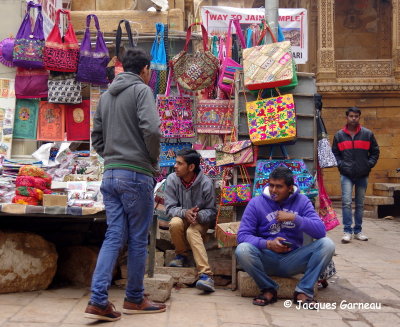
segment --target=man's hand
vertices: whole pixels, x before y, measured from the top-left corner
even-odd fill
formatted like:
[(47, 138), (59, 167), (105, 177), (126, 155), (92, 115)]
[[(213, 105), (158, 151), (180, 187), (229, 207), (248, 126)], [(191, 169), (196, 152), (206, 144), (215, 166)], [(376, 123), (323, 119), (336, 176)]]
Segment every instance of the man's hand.
[(186, 210), (185, 217), (191, 225), (192, 224), (196, 224), (197, 222), (197, 218), (199, 209), (196, 205), (196, 207), (189, 209)]
[(284, 253), (289, 251), (290, 249), (290, 248), (280, 243), (280, 240), (285, 240), (285, 238), (281, 237), (277, 237), (273, 240), (268, 240), (267, 243), (267, 249), (271, 250), (277, 253)]
[(284, 211), (278, 211), (277, 214), (276, 219), (278, 222), (293, 221), (294, 221), (296, 217), (294, 213), (292, 213)]

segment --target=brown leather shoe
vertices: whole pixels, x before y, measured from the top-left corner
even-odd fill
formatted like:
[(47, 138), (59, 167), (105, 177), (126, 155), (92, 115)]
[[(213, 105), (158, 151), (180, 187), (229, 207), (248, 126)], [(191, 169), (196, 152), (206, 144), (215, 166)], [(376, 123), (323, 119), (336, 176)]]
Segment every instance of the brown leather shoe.
[(116, 310), (114, 305), (110, 302), (103, 308), (93, 303), (89, 302), (88, 306), (86, 308), (85, 313), (85, 317), (87, 318), (99, 320), (110, 321), (115, 321), (121, 319), (121, 313), (117, 311)]
[(136, 304), (132, 302), (130, 302), (125, 298), (123, 306), (123, 313), (128, 314), (140, 314), (155, 313), (162, 312), (166, 311), (166, 305), (162, 303), (156, 303), (150, 300), (145, 296), (140, 304)]

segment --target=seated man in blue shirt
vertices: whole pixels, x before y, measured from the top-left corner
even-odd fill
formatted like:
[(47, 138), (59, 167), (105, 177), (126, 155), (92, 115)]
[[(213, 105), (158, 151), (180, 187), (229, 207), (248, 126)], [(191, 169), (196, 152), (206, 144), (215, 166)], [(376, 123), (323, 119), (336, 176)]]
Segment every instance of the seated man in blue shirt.
[[(294, 290), (293, 300), (295, 304), (299, 303), (303, 306), (311, 309), (315, 308), (315, 301), (313, 295), (315, 285), (321, 272), (323, 272), (331, 260), (335, 249), (334, 243), (327, 237), (324, 225), (307, 197), (299, 192), (299, 188), (294, 183), (294, 179), (291, 170), (285, 167), (278, 167), (269, 175), (269, 185), (264, 189), (263, 194), (252, 199), (247, 206), (243, 215), (238, 233), (238, 246), (236, 250), (236, 255), (240, 265), (255, 281), (261, 291), (260, 295), (253, 300), (253, 304), (263, 306), (273, 303), (277, 301), (277, 290), (279, 285), (268, 276), (290, 277), (297, 274), (305, 273)], [(317, 240), (303, 247), (303, 232)]]

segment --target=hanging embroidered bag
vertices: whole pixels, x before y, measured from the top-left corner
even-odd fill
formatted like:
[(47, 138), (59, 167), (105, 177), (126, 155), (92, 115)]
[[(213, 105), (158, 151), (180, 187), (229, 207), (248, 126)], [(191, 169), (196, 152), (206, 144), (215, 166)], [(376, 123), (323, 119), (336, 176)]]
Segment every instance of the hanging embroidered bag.
[(171, 80), (171, 71), (168, 78), (167, 87), (165, 95), (157, 95), (157, 106), (161, 122), (161, 135), (165, 138), (191, 138), (195, 136), (193, 121), (193, 114), (192, 109), (193, 101), (191, 97), (183, 96), (170, 96)]
[(292, 93), (270, 98), (258, 100), (246, 103), (247, 118), (250, 138), (253, 144), (258, 145), (278, 143), (295, 140), (297, 134), (296, 125), (296, 114), (294, 101)]
[(246, 169), (244, 166), (240, 165), (239, 167), (241, 175), (241, 178), (244, 183), (242, 184), (228, 185), (227, 177), (227, 173), (226, 173), (228, 169), (225, 168), (222, 180), (220, 205), (222, 206), (245, 205), (250, 201), (251, 197), (251, 189), (250, 178)]
[[(188, 91), (197, 91), (202, 90), (211, 86), (215, 83), (219, 68), (219, 60), (209, 50), (207, 45), (208, 39), (208, 35), (204, 26), (200, 23), (192, 23), (187, 30), (186, 42), (183, 50), (172, 59), (170, 63), (175, 78), (178, 84), (184, 89)], [(200, 25), (202, 30), (202, 34), (203, 50), (189, 53), (188, 50), (191, 34), (191, 30), (194, 25)]]
[(43, 69), (25, 69), (17, 66), (15, 81), (15, 90), (16, 98), (44, 98), (48, 96), (48, 82), (49, 74), (47, 70)]
[(230, 19), (227, 35), (226, 46), (227, 46), (226, 55), (222, 62), (218, 82), (218, 87), (227, 94), (231, 95), (234, 82), (234, 76), (237, 71), (242, 69), (241, 65), (231, 58), (229, 56), (231, 51), (232, 45), (231, 47), (232, 32), (231, 34), (232, 21), (236, 28), (237, 36), (239, 38), (242, 48), (245, 49), (245, 43), (241, 28), (240, 27), (239, 19)]
[(231, 133), (233, 126), (233, 117), (234, 105), (231, 100), (208, 99), (198, 100), (197, 111), (197, 118), (196, 127), (197, 133), (210, 134), (227, 134)]
[[(43, 23), (42, 8), (41, 4), (36, 4), (31, 0), (27, 5), (27, 11), (16, 36), (13, 53), (13, 64), (16, 66), (25, 68), (38, 69), (43, 68), (43, 50), (45, 42), (43, 28)], [(30, 8), (37, 8), (38, 10), (33, 32), (31, 26)]]
[[(95, 84), (102, 85), (109, 84), (106, 75), (106, 68), (109, 61), (108, 49), (107, 49), (99, 24), (97, 16), (93, 14), (88, 14), (86, 21), (86, 30), (81, 44), (78, 69), (76, 79), (81, 82), (85, 82)], [(96, 47), (93, 49), (91, 45), (90, 32), (90, 23), (92, 16), (97, 30)]]
[(151, 72), (151, 76), (150, 80), (149, 85), (153, 91), (155, 97), (159, 94), (163, 94), (166, 92), (167, 78), (168, 72), (167, 68), (168, 68), (166, 51), (165, 42), (165, 25), (161, 23), (156, 23), (156, 33), (154, 41), (151, 50), (150, 54), (152, 59), (150, 64)]
[(326, 230), (328, 231), (334, 228), (340, 224), (339, 219), (338, 221), (337, 215), (332, 205), (332, 203), (326, 191), (323, 180), (323, 175), (322, 171), (320, 167), (318, 167), (317, 172), (317, 178), (319, 193), (319, 208), (318, 212), (321, 219), (324, 223)]
[(192, 144), (187, 142), (182, 142), (178, 143), (161, 143), (160, 159), (159, 162), (160, 167), (170, 167), (174, 166), (176, 159), (176, 153), (183, 149), (190, 149), (192, 148)]
[[(79, 53), (79, 45), (71, 22), (70, 11), (62, 9), (58, 9), (56, 13), (56, 20), (53, 28), (46, 40), (44, 50), (44, 64), (46, 69), (54, 71), (67, 72), (77, 72)], [(60, 14), (64, 14), (67, 18), (67, 23), (68, 25), (64, 35), (62, 38), (59, 27), (60, 21)]]
[(264, 29), (257, 44), (259, 44), (268, 30), (274, 43), (263, 45), (259, 45), (249, 48), (243, 50), (244, 85), (250, 90), (256, 90), (282, 86), (290, 84), (293, 78), (293, 67), (290, 41), (278, 42), (267, 24), (266, 23)]

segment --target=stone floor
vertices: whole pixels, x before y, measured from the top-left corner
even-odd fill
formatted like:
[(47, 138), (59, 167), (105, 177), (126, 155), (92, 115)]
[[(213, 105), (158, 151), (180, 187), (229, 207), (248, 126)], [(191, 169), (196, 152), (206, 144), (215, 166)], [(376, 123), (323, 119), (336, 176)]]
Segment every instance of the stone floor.
[[(205, 295), (192, 288), (174, 289), (168, 303), (168, 310), (164, 313), (130, 316), (124, 314), (120, 321), (108, 323), (97, 322), (83, 317), (83, 312), (87, 303), (89, 294), (88, 289), (63, 288), (37, 292), (0, 295), (0, 327), (62, 327), (95, 326), (99, 325), (120, 327), (124, 326), (181, 327), (216, 327), (307, 326), (340, 326), (361, 327), (368, 326), (383, 327), (400, 326), (400, 217), (393, 220), (379, 219), (364, 219), (364, 231), (371, 239), (367, 242), (353, 241), (349, 244), (340, 244), (342, 232), (340, 226), (328, 234), (337, 243), (335, 262), (338, 272), (330, 281), (328, 288), (320, 290), (318, 296), (321, 307), (320, 311), (313, 311), (298, 309), (294, 306), (284, 308), (291, 304), (282, 300), (270, 306), (258, 307), (251, 304), (251, 298), (240, 298), (237, 291), (233, 292), (229, 289), (219, 289), (213, 294)], [(110, 292), (110, 299), (117, 308), (121, 308), (124, 291), (114, 287)], [(377, 308), (365, 309), (353, 308), (368, 304)]]

